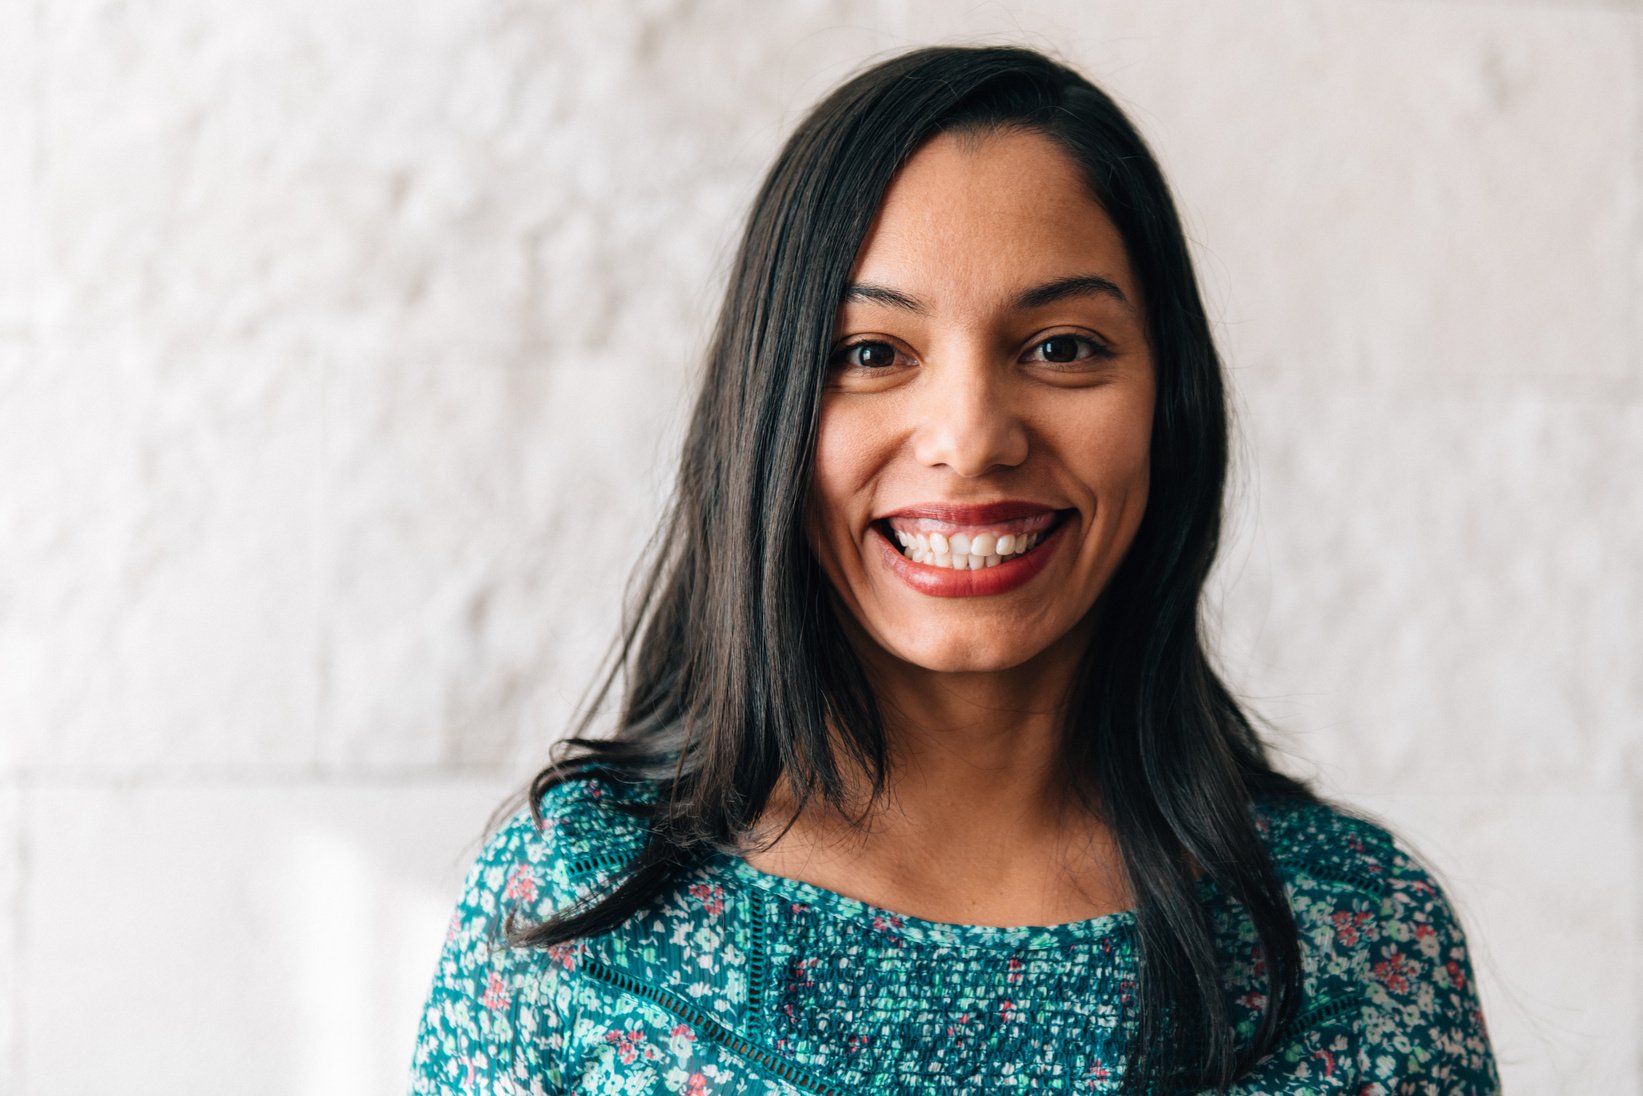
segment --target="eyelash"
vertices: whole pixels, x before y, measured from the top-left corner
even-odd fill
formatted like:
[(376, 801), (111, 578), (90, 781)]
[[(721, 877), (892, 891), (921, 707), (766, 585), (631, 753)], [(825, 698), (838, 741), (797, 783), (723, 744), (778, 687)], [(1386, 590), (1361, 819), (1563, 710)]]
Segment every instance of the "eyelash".
[(1038, 351), (1051, 342), (1061, 339), (1074, 339), (1088, 349), (1088, 353), (1083, 357), (1070, 362), (1044, 362), (1053, 365), (1062, 364), (1071, 365), (1081, 361), (1106, 361), (1116, 356), (1112, 348), (1090, 337), (1069, 332), (1053, 335), (1040, 340), (1031, 347), (1032, 352)]
[(845, 368), (864, 373), (882, 372), (889, 368), (885, 366), (877, 367), (865, 366), (850, 360), (853, 353), (865, 347), (882, 347), (888, 349), (899, 358), (901, 354), (890, 344), (881, 340), (864, 339), (842, 345), (834, 352), (829, 362), (831, 366)]
[[(1049, 365), (1074, 365), (1086, 361), (1105, 361), (1117, 356), (1111, 348), (1087, 336), (1070, 333), (1061, 333), (1041, 339), (1029, 347), (1029, 353), (1039, 352), (1049, 343), (1062, 339), (1074, 339), (1088, 351), (1081, 357), (1068, 362), (1054, 362), (1041, 358), (1037, 360)], [(877, 339), (863, 339), (840, 346), (833, 354), (829, 363), (832, 367), (849, 369), (861, 373), (877, 373), (886, 371), (893, 366), (865, 366), (850, 360), (851, 355), (863, 347), (884, 347), (900, 358), (900, 352), (890, 343)]]

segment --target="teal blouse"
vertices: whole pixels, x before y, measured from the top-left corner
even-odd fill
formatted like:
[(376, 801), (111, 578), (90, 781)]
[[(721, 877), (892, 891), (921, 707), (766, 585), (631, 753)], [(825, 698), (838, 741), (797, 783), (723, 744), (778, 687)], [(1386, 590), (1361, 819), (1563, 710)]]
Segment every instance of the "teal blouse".
[[(541, 828), (524, 809), (490, 838), (468, 876), (449, 928), (417, 1035), (410, 1087), (412, 1094), (815, 1094), (895, 1093), (917, 1096), (1011, 1090), (1097, 1094), (1118, 1092), (1125, 1044), (1136, 1023), (1136, 926), (1130, 912), (1048, 927), (993, 927), (928, 922), (756, 869), (740, 858), (722, 854), (681, 880), (670, 893), (611, 933), (546, 949), (511, 949), (501, 937), (506, 915), (540, 921), (619, 869), (643, 842), (643, 823), (613, 807), (619, 797), (654, 793), (580, 778), (545, 793)], [(1499, 1092), (1499, 1085), (1461, 929), (1439, 888), (1384, 830), (1321, 805), (1258, 808), (1257, 822), (1287, 887), (1300, 935), (1305, 977), (1302, 1007), (1279, 1047), (1233, 1090), (1239, 1093), (1467, 1094)], [(1227, 996), (1241, 1035), (1252, 1035), (1262, 1001), (1254, 930), (1239, 907), (1206, 881), (1198, 889), (1224, 955)]]

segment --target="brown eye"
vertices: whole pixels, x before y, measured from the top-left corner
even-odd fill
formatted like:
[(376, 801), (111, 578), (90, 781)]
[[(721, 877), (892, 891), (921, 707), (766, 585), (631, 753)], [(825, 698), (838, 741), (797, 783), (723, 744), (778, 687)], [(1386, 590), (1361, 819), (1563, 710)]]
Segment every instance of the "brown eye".
[(1052, 362), (1071, 362), (1077, 360), (1081, 354), (1080, 340), (1070, 335), (1054, 336), (1042, 342), (1038, 348), (1044, 360)]
[(876, 370), (890, 367), (895, 364), (897, 356), (895, 349), (888, 344), (880, 342), (860, 342), (846, 347), (841, 353), (839, 360), (841, 364), (861, 369)]
[(1029, 355), (1032, 359), (1054, 364), (1069, 364), (1081, 361), (1102, 360), (1113, 357), (1112, 350), (1087, 337), (1070, 334), (1051, 336), (1034, 345)]

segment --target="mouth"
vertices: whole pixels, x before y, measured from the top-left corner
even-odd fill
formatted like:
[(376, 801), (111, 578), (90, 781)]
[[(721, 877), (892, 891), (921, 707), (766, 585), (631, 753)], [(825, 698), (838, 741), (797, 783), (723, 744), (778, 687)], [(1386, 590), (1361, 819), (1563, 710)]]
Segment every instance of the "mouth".
[(981, 507), (911, 507), (873, 522), (873, 528), (908, 561), (927, 567), (960, 571), (979, 571), (995, 568), (1032, 554), (1072, 512), (1018, 504), (997, 504)]

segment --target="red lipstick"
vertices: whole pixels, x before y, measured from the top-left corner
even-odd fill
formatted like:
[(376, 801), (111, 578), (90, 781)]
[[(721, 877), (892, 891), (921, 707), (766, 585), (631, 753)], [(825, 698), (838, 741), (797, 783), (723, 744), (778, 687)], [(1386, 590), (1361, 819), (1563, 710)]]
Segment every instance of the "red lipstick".
[(1056, 509), (1039, 503), (1009, 500), (984, 504), (919, 503), (881, 515), (882, 519), (902, 518), (935, 520), (958, 525), (989, 525), (1039, 517), (1052, 518)]
[(899, 510), (885, 518), (937, 521), (966, 526), (1027, 523), (1047, 530), (1038, 544), (1028, 552), (980, 570), (962, 570), (918, 563), (904, 555), (884, 534), (882, 524), (876, 528), (882, 560), (891, 573), (917, 592), (934, 597), (970, 597), (995, 596), (1018, 588), (1041, 573), (1063, 540), (1064, 521), (1055, 521), (1059, 513), (1042, 505), (1009, 502), (975, 506), (921, 505)]

